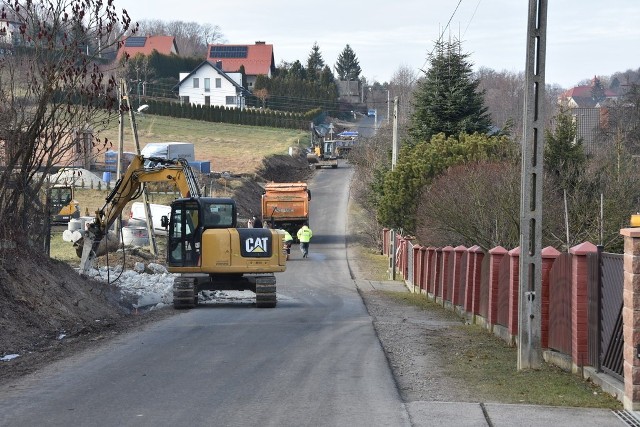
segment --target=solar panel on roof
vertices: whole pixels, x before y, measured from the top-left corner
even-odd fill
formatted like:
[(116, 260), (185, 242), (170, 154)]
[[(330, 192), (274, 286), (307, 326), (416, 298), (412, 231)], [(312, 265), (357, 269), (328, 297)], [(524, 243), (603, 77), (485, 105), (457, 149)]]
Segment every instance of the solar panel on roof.
[(147, 37), (130, 37), (125, 40), (125, 47), (144, 47), (146, 42)]
[(247, 58), (248, 50), (247, 46), (212, 46), (209, 53), (210, 58)]

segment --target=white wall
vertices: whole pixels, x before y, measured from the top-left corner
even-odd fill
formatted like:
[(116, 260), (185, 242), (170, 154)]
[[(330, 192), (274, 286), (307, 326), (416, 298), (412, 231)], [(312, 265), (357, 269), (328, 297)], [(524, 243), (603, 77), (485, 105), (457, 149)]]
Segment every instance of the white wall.
[[(226, 104), (226, 97), (236, 97), (236, 87), (213, 68), (207, 66), (203, 66), (181, 83), (179, 90), (179, 97), (189, 96), (189, 104), (200, 105), (205, 105), (205, 97), (210, 96), (210, 106), (217, 106), (236, 107), (236, 104)], [(205, 92), (205, 78), (210, 78), (210, 90)], [(199, 87), (194, 89), (194, 78), (198, 78)], [(216, 87), (216, 79), (220, 79), (221, 87), (219, 88)]]

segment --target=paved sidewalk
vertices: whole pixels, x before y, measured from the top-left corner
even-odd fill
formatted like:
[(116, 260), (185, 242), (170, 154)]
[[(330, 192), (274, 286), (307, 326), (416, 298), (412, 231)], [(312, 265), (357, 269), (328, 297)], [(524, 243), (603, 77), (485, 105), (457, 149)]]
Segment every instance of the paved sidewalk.
[[(551, 426), (574, 427), (603, 427), (640, 426), (640, 419), (628, 412), (620, 413), (605, 409), (571, 408), (525, 405), (465, 403), (453, 402), (412, 402), (406, 404), (412, 426), (419, 427), (425, 426), (434, 427), (442, 426), (447, 427), (455, 426), (460, 427), (490, 426), (497, 427), (547, 427)], [(623, 421), (625, 417), (631, 419), (631, 423)]]

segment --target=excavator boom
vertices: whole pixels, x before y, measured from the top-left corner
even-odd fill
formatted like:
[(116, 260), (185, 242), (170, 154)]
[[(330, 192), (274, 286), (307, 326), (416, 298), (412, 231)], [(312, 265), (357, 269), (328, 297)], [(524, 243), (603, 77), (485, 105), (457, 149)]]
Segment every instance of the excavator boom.
[[(82, 241), (83, 249), (80, 265), (80, 271), (84, 273), (90, 268), (100, 243), (102, 239), (128, 203), (140, 196), (144, 183), (151, 182), (173, 182), (183, 197), (200, 197), (200, 189), (196, 178), (185, 159), (171, 160), (156, 158), (146, 158), (138, 154), (132, 160), (124, 174), (116, 183), (112, 191), (107, 197), (104, 206), (96, 212), (95, 220), (89, 224)], [(156, 165), (152, 167), (144, 167), (145, 160), (151, 160)]]

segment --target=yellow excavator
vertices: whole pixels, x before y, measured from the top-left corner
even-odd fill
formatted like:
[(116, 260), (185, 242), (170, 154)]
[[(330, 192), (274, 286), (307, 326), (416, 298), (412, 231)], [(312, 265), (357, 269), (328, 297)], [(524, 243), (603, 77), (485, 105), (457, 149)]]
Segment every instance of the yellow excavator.
[[(80, 271), (85, 274), (92, 265), (100, 243), (127, 203), (142, 194), (143, 182), (169, 182), (175, 184), (182, 197), (172, 202), (170, 217), (162, 216), (162, 225), (168, 229), (167, 246), (167, 268), (170, 273), (180, 273), (173, 283), (173, 304), (175, 308), (192, 308), (198, 304), (198, 292), (205, 290), (249, 290), (255, 293), (257, 308), (271, 308), (277, 305), (275, 273), (285, 271), (286, 255), (282, 252), (284, 231), (260, 228), (237, 228), (237, 208), (234, 200), (229, 198), (201, 197), (197, 180), (186, 159), (170, 160), (155, 158), (147, 158), (137, 155), (132, 161), (107, 198), (104, 206), (96, 212), (95, 219), (88, 226), (82, 238), (75, 244), (81, 257)], [(145, 160), (151, 160), (152, 167), (144, 167)]]

